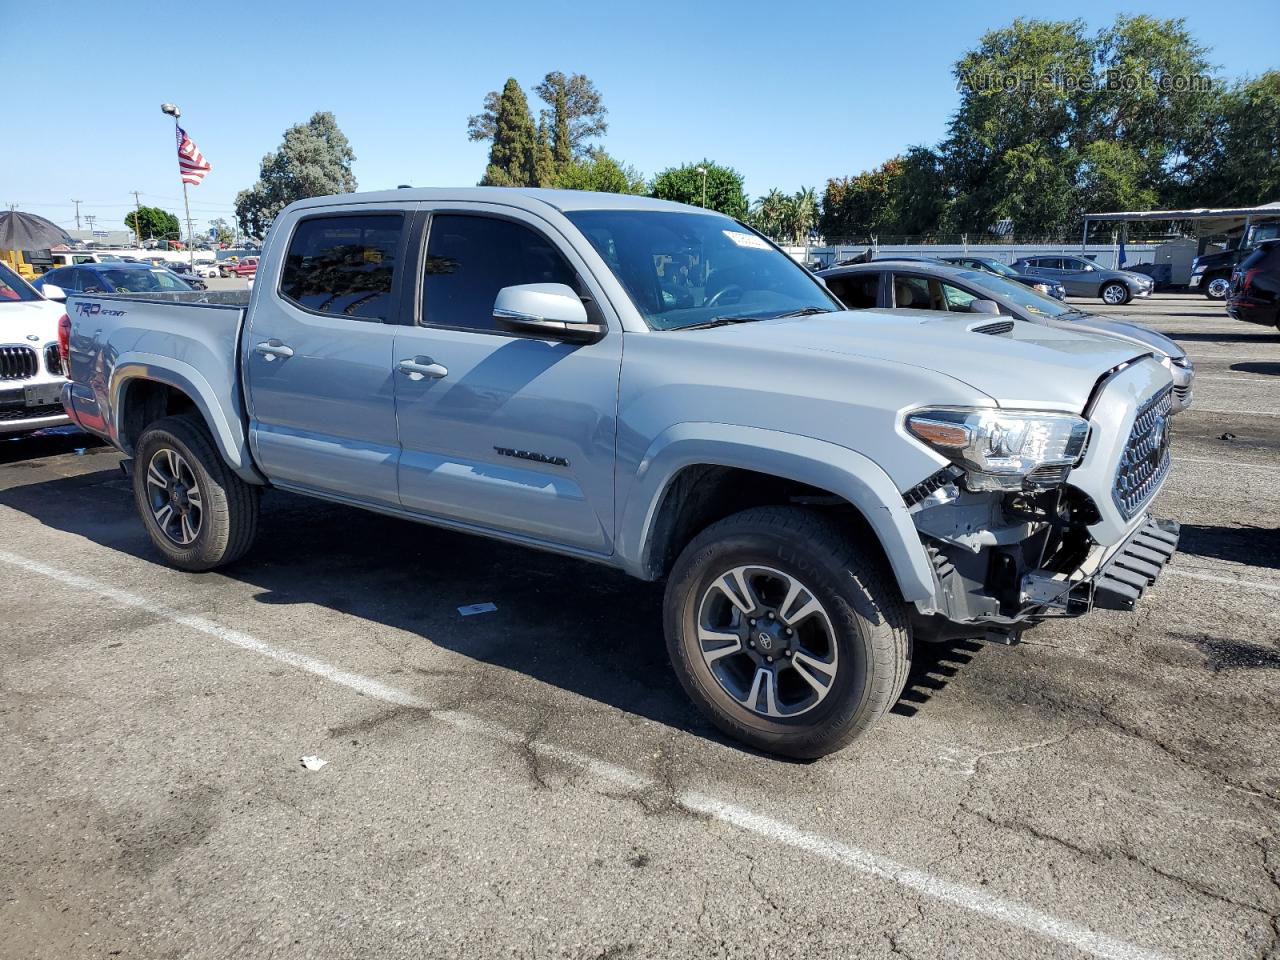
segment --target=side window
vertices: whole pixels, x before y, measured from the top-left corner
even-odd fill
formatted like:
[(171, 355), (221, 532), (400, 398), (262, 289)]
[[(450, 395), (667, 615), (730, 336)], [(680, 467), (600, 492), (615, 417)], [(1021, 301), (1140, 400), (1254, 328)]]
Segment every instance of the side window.
[(366, 215), (339, 215), (304, 219), (297, 225), (285, 258), (280, 288), (280, 295), (308, 311), (362, 320), (385, 321), (389, 319), (396, 264), (404, 218), (398, 214), (370, 214)]
[(942, 290), (947, 309), (952, 312), (970, 312), (972, 303), (980, 297), (976, 295), (949, 284), (942, 283)]
[(826, 277), (827, 286), (848, 309), (863, 309), (876, 307), (881, 274), (877, 272), (865, 272), (847, 275)]
[(896, 275), (894, 281), (895, 307), (902, 308), (946, 310), (938, 282), (924, 277)]
[(422, 289), (422, 320), (428, 325), (481, 330), (499, 330), (492, 314), (496, 296), (503, 287), (531, 283), (562, 283), (579, 290), (577, 274), (551, 242), (530, 228), (508, 220), (473, 215), (443, 214), (431, 217)]
[(86, 255), (73, 256), (72, 262), (75, 264), (94, 263), (94, 257)]
[(101, 292), (108, 288), (95, 272), (78, 268), (73, 268), (67, 271), (68, 286), (72, 289), (83, 291)]

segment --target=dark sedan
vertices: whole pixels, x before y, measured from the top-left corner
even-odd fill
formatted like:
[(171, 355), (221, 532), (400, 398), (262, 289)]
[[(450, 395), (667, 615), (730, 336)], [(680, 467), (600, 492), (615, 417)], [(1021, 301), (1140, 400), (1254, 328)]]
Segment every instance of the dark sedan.
[(1066, 296), (1066, 287), (1056, 280), (1020, 273), (1001, 261), (986, 257), (963, 256), (941, 258), (942, 262), (961, 267), (994, 274), (1030, 287), (1041, 293), (1051, 296), (1059, 300), (1064, 300)]
[(1238, 320), (1280, 327), (1280, 239), (1262, 243), (1233, 270), (1226, 306), (1228, 314)]
[[(197, 289), (193, 284), (181, 278), (169, 270), (142, 263), (113, 262), (109, 263), (88, 263), (55, 269), (38, 277), (33, 285), (52, 299), (57, 299), (59, 295), (72, 292), (120, 294), (135, 293), (166, 293), (192, 291)], [(48, 290), (49, 286), (58, 290)]]

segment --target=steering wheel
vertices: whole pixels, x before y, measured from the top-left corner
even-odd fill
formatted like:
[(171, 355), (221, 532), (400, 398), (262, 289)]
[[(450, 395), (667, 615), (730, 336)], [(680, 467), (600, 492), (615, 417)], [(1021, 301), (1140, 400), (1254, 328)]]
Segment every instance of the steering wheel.
[(705, 307), (714, 307), (719, 305), (724, 297), (732, 291), (736, 291), (737, 295), (736, 302), (741, 302), (743, 292), (743, 288), (737, 284), (729, 284), (719, 290), (706, 300), (703, 305)]

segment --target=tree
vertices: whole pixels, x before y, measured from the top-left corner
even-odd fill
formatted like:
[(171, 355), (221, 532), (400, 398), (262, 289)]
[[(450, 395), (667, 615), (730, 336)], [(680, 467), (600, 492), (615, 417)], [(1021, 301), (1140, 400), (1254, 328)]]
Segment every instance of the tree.
[(469, 139), (491, 141), (489, 159), (480, 186), (543, 186), (543, 178), (550, 174), (545, 132), (541, 133), (535, 128), (524, 91), (514, 78), (508, 78), (501, 94), (491, 93), (486, 96), (484, 113), (468, 118)]
[(156, 207), (142, 206), (124, 216), (124, 224), (142, 240), (153, 238), (163, 238), (169, 235), (181, 236), (180, 221), (176, 215)]
[(587, 161), (593, 149), (588, 140), (607, 131), (606, 111), (600, 94), (586, 75), (551, 72), (533, 89), (546, 105), (535, 127), (523, 89), (514, 78), (509, 78), (503, 90), (486, 93), (482, 111), (468, 119), (468, 138), (473, 141), (491, 142), (490, 162), (481, 185), (522, 186), (545, 186), (553, 182), (558, 174), (576, 161)]
[(351, 168), (355, 157), (348, 141), (337, 125), (334, 115), (328, 111), (316, 113), (305, 123), (286, 129), (280, 149), (263, 157), (259, 180), (250, 188), (239, 193), (235, 201), (236, 216), (242, 231), (252, 237), (262, 237), (280, 210), (299, 199), (354, 191), (358, 185)]
[(594, 150), (585, 159), (572, 161), (555, 175), (553, 185), (558, 188), (638, 195), (647, 193), (647, 185), (643, 176), (633, 167), (621, 163), (603, 150)]
[(234, 241), (234, 233), (229, 223), (223, 218), (218, 218), (209, 221), (209, 226), (216, 231), (216, 243), (231, 245)]
[(705, 169), (705, 206), (735, 218), (743, 218), (747, 215), (748, 202), (744, 189), (742, 175), (732, 168), (720, 166), (708, 160), (667, 169), (656, 175), (650, 196), (697, 206), (703, 206), (704, 188), (704, 175), (698, 171)]
[(541, 84), (535, 87), (536, 94), (550, 109), (542, 111), (542, 120), (552, 131), (551, 146), (557, 168), (563, 168), (575, 160), (585, 159), (590, 151), (589, 139), (603, 135), (607, 130), (606, 111), (600, 94), (588, 77), (582, 74), (565, 75), (559, 71), (548, 73)]
[(783, 235), (786, 207), (789, 198), (779, 189), (773, 188), (765, 195), (759, 198), (753, 205), (748, 221), (754, 228), (774, 239), (781, 239)]
[(902, 157), (895, 157), (873, 170), (861, 173), (853, 177), (833, 178), (829, 180), (823, 194), (820, 224), (822, 232), (829, 238), (862, 239), (883, 232), (896, 230), (899, 217), (898, 206), (903, 165)]
[(1187, 163), (1188, 178), (1177, 188), (1180, 202), (1198, 205), (1236, 205), (1259, 204), (1280, 198), (1280, 75), (1280, 70), (1271, 70), (1256, 78), (1244, 81), (1221, 96), (1215, 120), (1203, 129), (1200, 140), (1191, 146)]

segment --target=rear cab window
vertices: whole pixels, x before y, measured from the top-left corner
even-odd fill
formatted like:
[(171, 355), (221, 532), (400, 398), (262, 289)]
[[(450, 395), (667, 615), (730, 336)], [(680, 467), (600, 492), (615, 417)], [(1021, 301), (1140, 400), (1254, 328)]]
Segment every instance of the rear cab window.
[[(404, 215), (398, 211), (365, 214), (337, 214), (307, 218), (299, 221), (290, 240), (281, 275), (279, 295), (295, 305), (312, 313), (375, 322), (392, 321), (392, 304), (397, 265), (404, 228)], [(246, 265), (257, 258), (245, 258)]]

